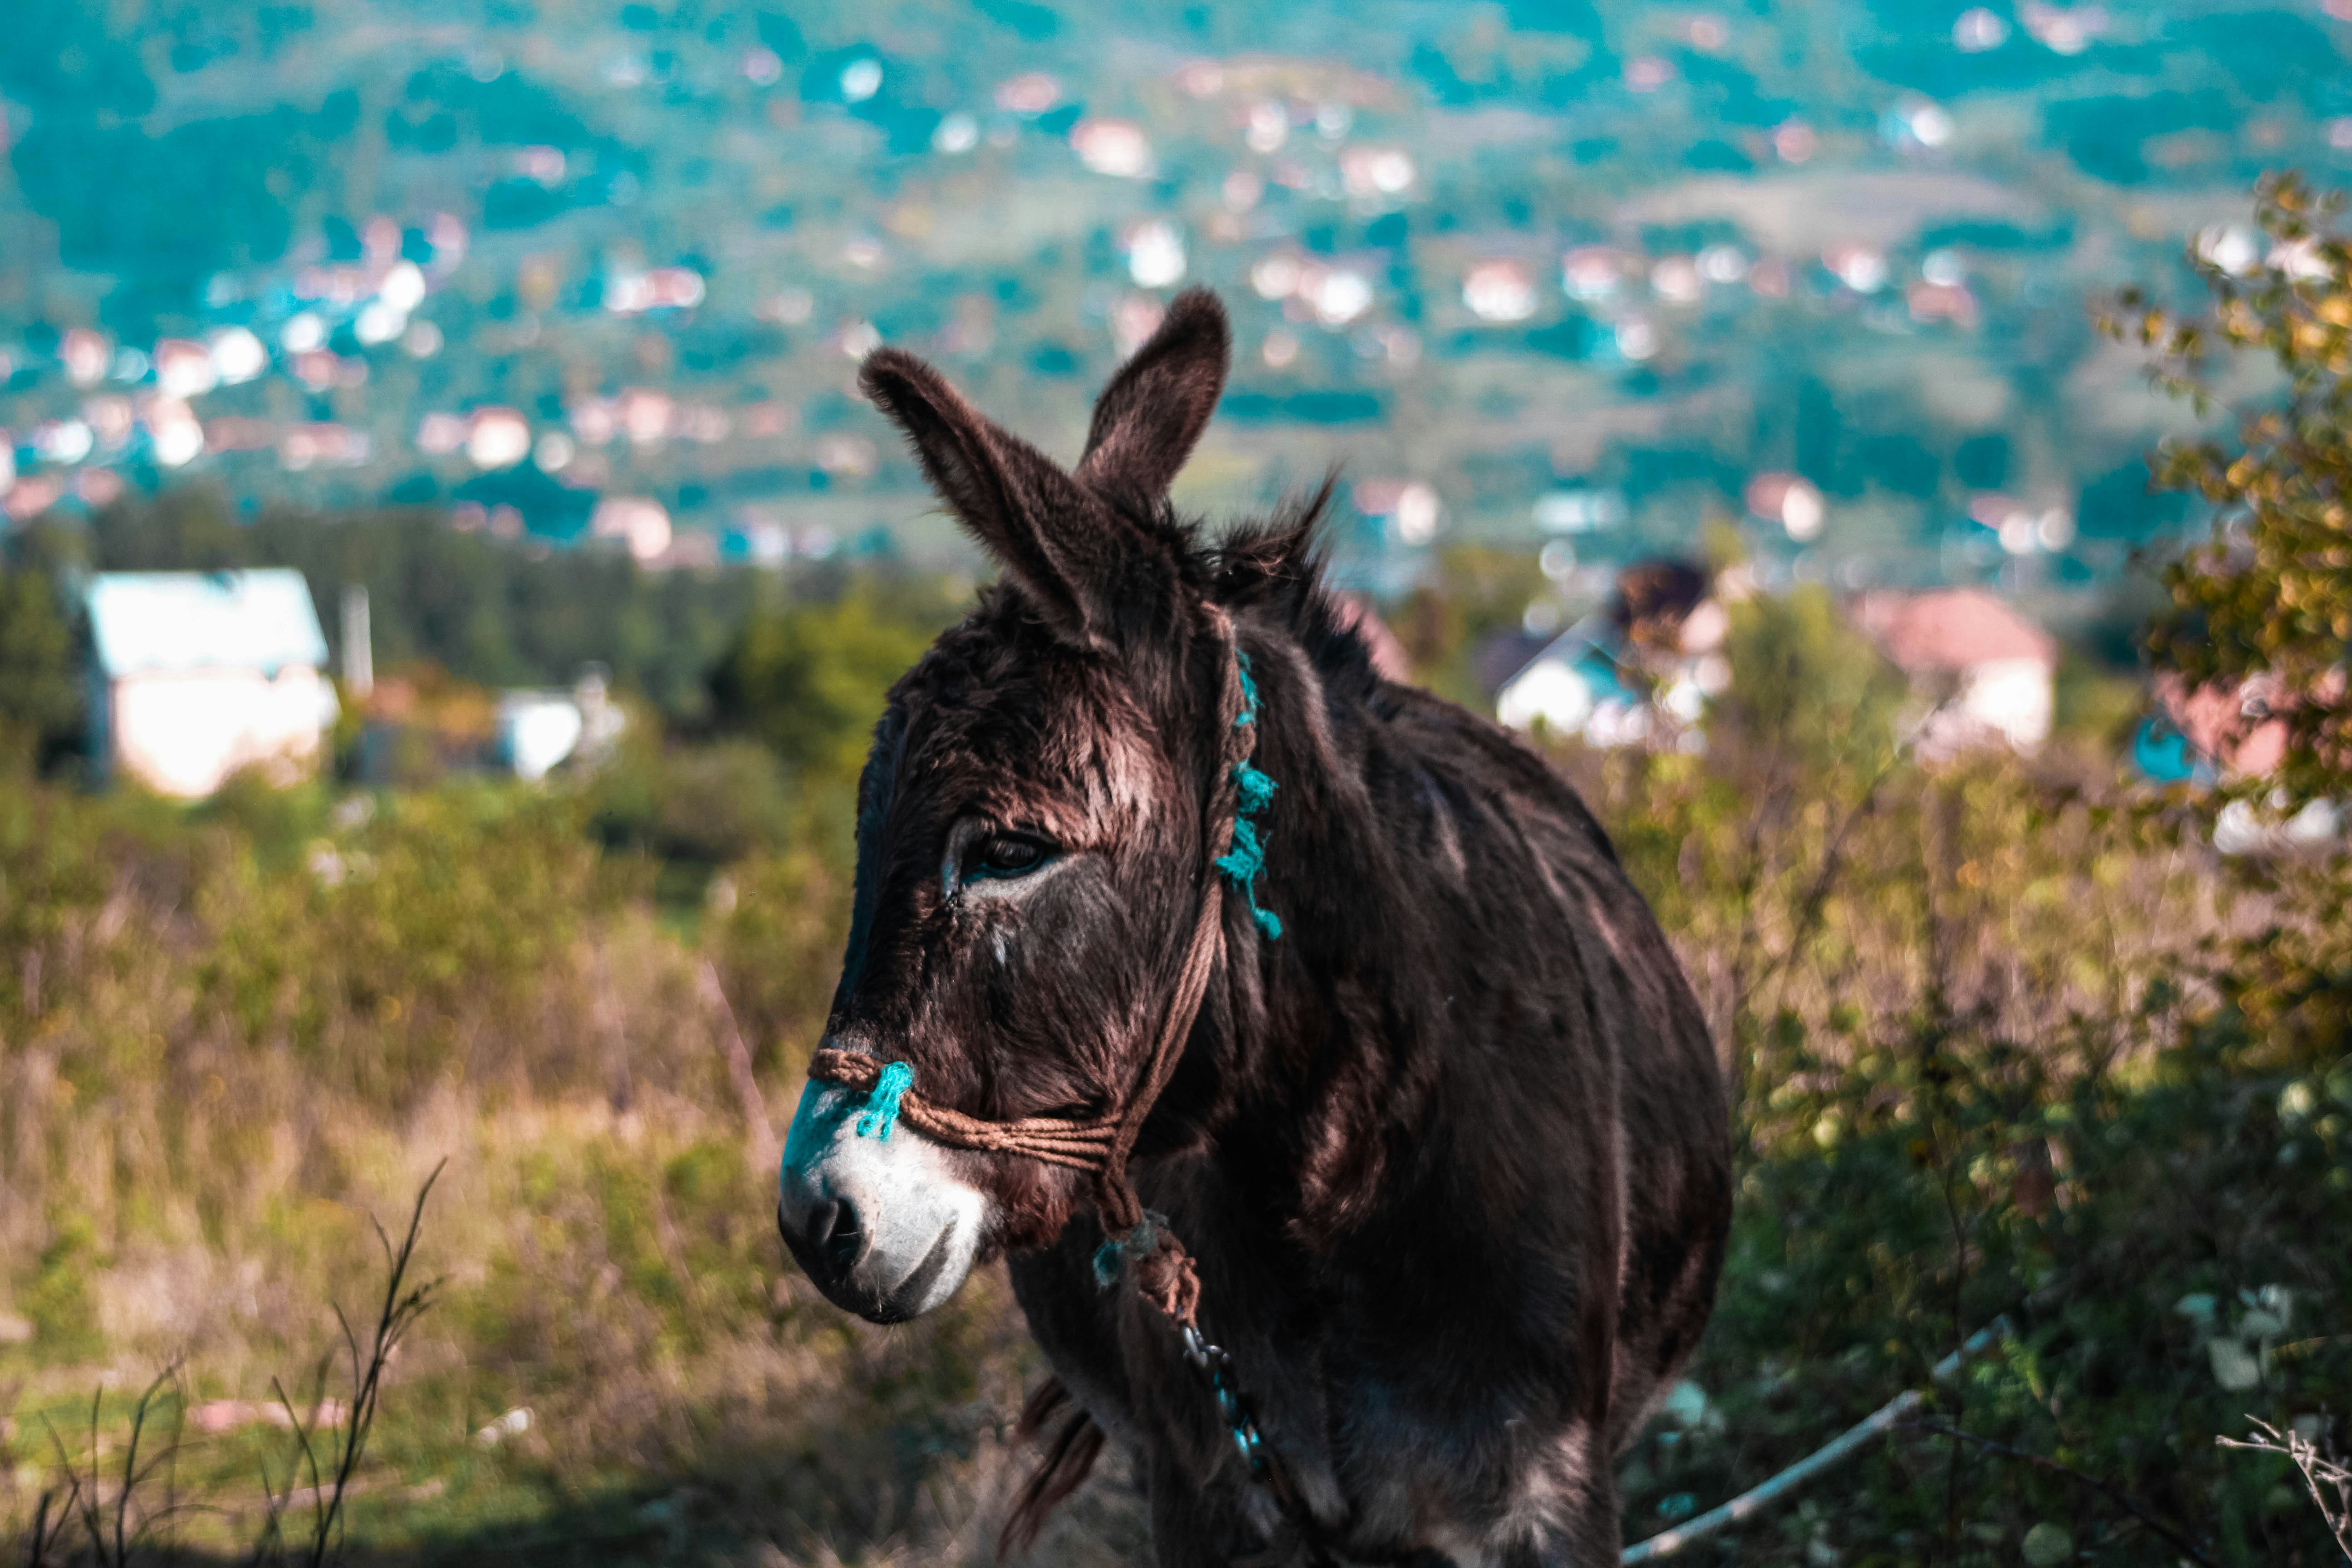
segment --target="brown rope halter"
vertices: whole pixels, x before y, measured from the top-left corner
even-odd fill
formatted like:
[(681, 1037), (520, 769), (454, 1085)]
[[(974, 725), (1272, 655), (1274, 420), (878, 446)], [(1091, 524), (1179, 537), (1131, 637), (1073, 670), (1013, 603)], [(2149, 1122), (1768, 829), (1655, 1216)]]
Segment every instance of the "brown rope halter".
[[(1140, 1131), (1173, 1073), (1223, 951), (1223, 888), (1217, 864), (1234, 842), (1238, 800), (1237, 774), (1255, 751), (1255, 729), (1240, 654), (1230, 619), (1221, 608), (1208, 605), (1206, 611), (1225, 654), (1219, 712), (1224, 748), (1206, 806), (1207, 840), (1196, 914), (1180, 970), (1145, 1067), (1121, 1104), (1099, 1119), (1034, 1117), (992, 1122), (936, 1103), (907, 1087), (898, 1097), (897, 1118), (928, 1138), (954, 1147), (1018, 1155), (1093, 1174), (1096, 1200), (1108, 1241), (1104, 1256), (1132, 1260), (1140, 1294), (1181, 1329), (1194, 1327), (1201, 1286), (1192, 1261), (1175, 1237), (1150, 1223), (1128, 1171), (1129, 1161)], [(826, 1047), (812, 1055), (809, 1077), (870, 1092), (882, 1078), (886, 1065), (873, 1056)]]

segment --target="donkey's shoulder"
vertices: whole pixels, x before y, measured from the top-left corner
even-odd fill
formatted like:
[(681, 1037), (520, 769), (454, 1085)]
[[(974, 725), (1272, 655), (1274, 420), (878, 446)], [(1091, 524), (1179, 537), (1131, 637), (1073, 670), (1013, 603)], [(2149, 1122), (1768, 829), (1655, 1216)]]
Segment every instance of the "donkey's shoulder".
[(1454, 703), (1418, 689), (1383, 682), (1369, 710), (1384, 748), (1395, 761), (1412, 768), (1442, 795), (1517, 821), (1523, 826), (1551, 826), (1559, 829), (1564, 847), (1578, 858), (1593, 858), (1614, 871), (1620, 863), (1606, 833), (1575, 789), (1524, 741), (1497, 724)]

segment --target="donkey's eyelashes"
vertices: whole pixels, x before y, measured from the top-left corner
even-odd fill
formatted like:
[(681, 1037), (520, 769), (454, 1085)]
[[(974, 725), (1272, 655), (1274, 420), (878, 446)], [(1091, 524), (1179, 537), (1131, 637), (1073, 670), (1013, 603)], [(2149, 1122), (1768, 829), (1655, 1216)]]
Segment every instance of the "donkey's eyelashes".
[(1051, 836), (1031, 829), (1003, 827), (982, 818), (972, 817), (958, 823), (949, 834), (941, 873), (941, 891), (950, 900), (969, 889), (1018, 882), (1061, 862), (1065, 848)]
[(1043, 868), (1053, 859), (1057, 852), (1052, 844), (1034, 835), (1016, 833), (998, 833), (981, 837), (967, 853), (962, 879), (967, 882), (984, 879), (1007, 879), (1022, 877)]

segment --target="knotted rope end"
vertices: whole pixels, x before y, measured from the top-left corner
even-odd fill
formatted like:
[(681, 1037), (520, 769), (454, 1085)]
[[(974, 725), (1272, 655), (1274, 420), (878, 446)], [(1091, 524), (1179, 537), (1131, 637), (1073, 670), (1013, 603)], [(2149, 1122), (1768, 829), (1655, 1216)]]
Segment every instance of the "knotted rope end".
[(1245, 760), (1234, 766), (1231, 776), (1236, 789), (1238, 812), (1252, 816), (1265, 809), (1279, 786), (1275, 780)]
[(1093, 1269), (1098, 1288), (1107, 1290), (1117, 1285), (1127, 1260), (1145, 1257), (1157, 1244), (1159, 1234), (1154, 1223), (1155, 1215), (1148, 1215), (1123, 1235), (1109, 1237), (1099, 1246), (1093, 1257)]
[(1155, 1247), (1137, 1262), (1136, 1273), (1139, 1293), (1178, 1328), (1191, 1328), (1196, 1323), (1201, 1285), (1194, 1261), (1174, 1237), (1163, 1230), (1159, 1234)]
[(1241, 708), (1233, 722), (1236, 730), (1255, 724), (1259, 706), (1259, 696), (1252, 673), (1250, 658), (1246, 652), (1236, 649), (1238, 679), (1243, 699)]
[[(1255, 884), (1265, 867), (1265, 848), (1255, 824), (1238, 814), (1233, 824), (1232, 849), (1213, 863), (1227, 883), (1244, 894), (1258, 929), (1269, 940), (1278, 940), (1282, 932), (1281, 920), (1258, 903)], [(1266, 780), (1270, 791), (1273, 782)]]
[(1166, 1225), (1165, 1216), (1150, 1212), (1125, 1233), (1108, 1237), (1094, 1254), (1093, 1268), (1097, 1285), (1106, 1290), (1115, 1287), (1127, 1266), (1132, 1264), (1139, 1295), (1179, 1328), (1194, 1324), (1201, 1289), (1195, 1263)]

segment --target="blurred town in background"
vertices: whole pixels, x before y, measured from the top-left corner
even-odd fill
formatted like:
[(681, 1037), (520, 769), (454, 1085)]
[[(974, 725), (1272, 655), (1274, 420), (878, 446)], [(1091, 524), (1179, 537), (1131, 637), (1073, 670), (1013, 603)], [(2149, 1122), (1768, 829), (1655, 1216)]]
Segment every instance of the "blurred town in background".
[[(318, 748), (344, 710), (343, 773), (378, 780), (417, 715), (528, 777), (600, 721), (561, 690), (612, 679), (674, 725), (759, 724), (729, 698), (757, 606), (889, 576), (908, 625), (928, 630), (980, 564), (853, 385), (857, 359), (886, 341), (936, 357), (996, 416), (1068, 457), (1096, 388), (1183, 285), (1217, 288), (1238, 328), (1234, 380), (1177, 500), (1213, 518), (1257, 510), (1337, 471), (1336, 578), (1402, 623), (1401, 674), (1604, 745), (1654, 741), (1654, 715), (1688, 726), (1727, 676), (1706, 647), (1672, 671), (1628, 654), (1627, 568), (1737, 569), (1732, 596), (1820, 583), (1891, 637), (1899, 594), (1944, 589), (1934, 677), (1991, 734), (2030, 751), (2052, 728), (2060, 644), (2127, 676), (2153, 589), (2135, 553), (2206, 519), (2148, 483), (2150, 447), (2200, 427), (2197, 409), (2149, 389), (2143, 354), (2098, 332), (2097, 306), (2134, 281), (2165, 300), (2299, 264), (2252, 226), (2250, 188), (2265, 168), (2328, 173), (2352, 157), (2351, 24), (2317, 7), (1382, 5), (1365, 11), (921, 4), (786, 9), (709, 2), (432, 8), (340, 1), (172, 10), (37, 4), (0, 55), (0, 508), (78, 648), (75, 696), (40, 700), (29, 589), (14, 635), (12, 720), (102, 778), (129, 746), (148, 784), (200, 795), (248, 761)], [(241, 613), (198, 583), (107, 596), (94, 574), (233, 567), (301, 571), (315, 605), (278, 599), (275, 651), (221, 639)], [(2136, 760), (2159, 779), (2212, 768), (2170, 710)], [(106, 649), (105, 616), (152, 630), (136, 668)], [(1715, 588), (1696, 578), (1649, 619), (1649, 645)], [(276, 678), (288, 662), (345, 684), (297, 694)], [(448, 676), (478, 695), (421, 705), (415, 689)], [(193, 671), (246, 668), (197, 703)], [(2235, 369), (2223, 398), (2268, 390)]]
[(1366, 587), (1399, 592), (1448, 541), (1553, 550), (1554, 574), (1696, 548), (1710, 521), (1743, 528), (1768, 578), (1813, 575), (1851, 588), (1984, 583), (2021, 594), (2107, 584), (2181, 509), (2147, 492), (2145, 451), (2192, 416), (2148, 393), (2138, 356), (2095, 335), (2086, 303), (2127, 280), (2190, 287), (2185, 247), (2236, 272), (2263, 261), (2246, 193), (2266, 167), (2328, 174), (2352, 159), (2351, 26), (2313, 1), (2111, 6), (1842, 1), (1787, 7), (1615, 3), (1200, 5), (625, 3), (470, 6), (345, 0), (156, 8), (38, 2), (0, 50), (0, 490), (16, 521), (199, 483), (251, 510), (423, 505), (521, 549), (619, 548), (647, 566), (776, 565), (852, 552), (953, 564), (971, 560), (851, 384), (858, 355), (886, 341), (937, 357), (995, 415), (1069, 456), (1091, 392), (1181, 284), (1216, 287), (1239, 328), (1234, 384), (1179, 500), (1213, 511), (1252, 506), (1343, 464), (1342, 563)]

